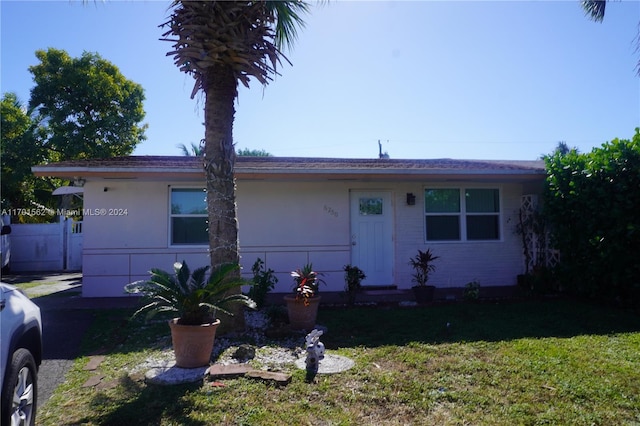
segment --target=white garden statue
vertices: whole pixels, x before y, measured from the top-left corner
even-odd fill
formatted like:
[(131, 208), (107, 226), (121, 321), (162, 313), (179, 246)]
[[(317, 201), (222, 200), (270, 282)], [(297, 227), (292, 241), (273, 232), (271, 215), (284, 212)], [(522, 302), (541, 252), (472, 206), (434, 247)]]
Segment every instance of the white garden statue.
[(311, 374), (315, 374), (318, 372), (319, 364), (324, 357), (325, 348), (323, 343), (318, 340), (323, 333), (323, 331), (315, 329), (306, 335), (306, 350), (307, 354), (306, 359), (306, 367), (307, 373)]

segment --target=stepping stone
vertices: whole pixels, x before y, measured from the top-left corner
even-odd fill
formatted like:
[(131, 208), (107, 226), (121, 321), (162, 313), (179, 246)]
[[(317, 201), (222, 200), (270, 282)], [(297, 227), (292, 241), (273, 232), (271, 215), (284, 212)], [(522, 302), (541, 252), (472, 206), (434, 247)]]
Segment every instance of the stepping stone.
[(101, 390), (112, 389), (116, 387), (117, 387), (121, 380), (115, 379), (107, 382), (101, 381), (101, 382), (97, 384), (96, 389)]
[[(319, 363), (318, 374), (333, 374), (342, 372), (352, 368), (355, 364), (355, 362), (349, 358), (339, 355), (327, 354), (326, 352), (324, 358)], [(295, 361), (295, 365), (300, 369), (306, 370), (306, 356)]]
[(239, 377), (243, 376), (250, 371), (254, 369), (246, 364), (234, 364), (228, 365), (214, 364), (209, 367), (205, 373), (209, 378), (209, 380), (220, 378), (232, 378)]
[(82, 386), (82, 388), (94, 387), (98, 385), (101, 381), (104, 376), (104, 375), (99, 374), (95, 374), (88, 379), (87, 380)]
[(289, 374), (277, 372), (273, 372), (258, 370), (251, 370), (245, 374), (245, 377), (253, 379), (257, 379), (265, 381), (274, 382), (279, 385), (287, 385), (291, 380), (292, 376)]
[(92, 371), (96, 370), (105, 359), (105, 356), (101, 355), (97, 356), (91, 356), (89, 357), (89, 361), (85, 367), (84, 366), (83, 370), (88, 371)]

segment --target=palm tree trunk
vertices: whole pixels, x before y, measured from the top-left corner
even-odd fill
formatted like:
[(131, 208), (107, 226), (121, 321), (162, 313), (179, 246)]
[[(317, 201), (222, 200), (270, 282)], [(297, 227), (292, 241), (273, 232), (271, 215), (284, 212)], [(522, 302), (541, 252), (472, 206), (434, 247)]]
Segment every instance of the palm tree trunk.
[[(210, 68), (203, 82), (205, 98), (205, 148), (204, 167), (207, 184), (207, 203), (209, 226), (209, 249), (211, 265), (213, 269), (225, 263), (239, 263), (238, 240), (238, 230), (236, 213), (234, 166), (235, 162), (235, 152), (232, 133), (235, 109), (233, 104), (237, 94), (237, 82), (230, 67), (217, 65)], [(244, 329), (244, 321), (243, 308), (239, 304), (232, 309), (233, 317), (224, 317), (221, 325), (225, 331), (238, 331)]]

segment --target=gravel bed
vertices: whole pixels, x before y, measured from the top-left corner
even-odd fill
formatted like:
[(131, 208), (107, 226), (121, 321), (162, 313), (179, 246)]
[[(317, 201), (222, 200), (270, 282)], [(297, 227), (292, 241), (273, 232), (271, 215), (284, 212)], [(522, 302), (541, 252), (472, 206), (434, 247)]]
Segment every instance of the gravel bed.
[[(296, 368), (294, 362), (305, 355), (304, 347), (305, 339), (305, 334), (284, 339), (269, 339), (264, 335), (270, 324), (269, 318), (261, 311), (245, 312), (245, 332), (216, 337), (212, 354), (212, 362), (224, 365), (228, 365), (249, 362), (255, 368), (270, 371), (290, 371)], [(139, 365), (133, 368), (131, 372), (143, 371), (153, 368), (167, 368), (175, 362), (174, 354), (171, 347), (167, 347), (147, 359)], [(234, 358), (234, 354), (242, 344), (250, 344), (255, 350), (255, 356), (252, 360)]]

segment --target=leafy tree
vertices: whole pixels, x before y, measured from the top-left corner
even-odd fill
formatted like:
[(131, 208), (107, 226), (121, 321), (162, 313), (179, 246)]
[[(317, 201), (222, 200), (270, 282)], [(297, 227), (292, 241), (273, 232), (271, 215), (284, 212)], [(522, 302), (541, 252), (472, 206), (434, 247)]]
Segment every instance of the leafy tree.
[[(126, 79), (115, 66), (98, 55), (85, 52), (80, 58), (71, 58), (64, 50), (51, 49), (35, 51), (40, 63), (29, 68), (34, 77), (35, 85), (32, 89), (28, 108), (23, 107), (13, 92), (2, 96), (2, 208), (58, 207), (59, 198), (50, 196), (53, 189), (64, 184), (60, 179), (36, 178), (31, 174), (31, 166), (45, 162), (84, 158), (100, 158), (131, 154), (136, 145), (145, 138), (144, 133), (147, 125), (138, 125), (145, 115), (142, 106), (144, 94), (141, 86)], [(71, 207), (71, 196), (63, 198), (63, 206)], [(45, 217), (41, 216), (34, 218), (14, 218), (14, 220), (37, 220)]]
[(186, 145), (182, 143), (177, 145), (177, 146), (181, 151), (182, 155), (187, 156), (202, 156), (204, 155), (204, 151), (201, 145), (192, 142), (190, 145), (190, 149)]
[[(605, 12), (607, 0), (582, 0), (581, 3), (583, 9), (588, 17), (593, 20), (597, 22), (602, 22), (605, 16)], [(640, 31), (636, 37), (637, 49), (640, 50)], [(640, 76), (640, 59), (636, 66), (636, 71), (638, 76)]]
[(270, 157), (273, 155), (272, 154), (263, 149), (257, 150), (259, 149), (252, 149), (244, 148), (246, 149), (241, 149), (237, 151), (237, 155), (240, 156), (245, 156), (264, 157)]
[[(280, 49), (291, 44), (296, 36), (297, 26), (304, 24), (299, 14), (308, 11), (308, 5), (301, 1), (215, 1), (199, 2), (173, 1), (170, 17), (161, 27), (167, 28), (162, 39), (174, 43), (170, 52), (180, 70), (193, 76), (195, 80), (192, 97), (202, 90), (205, 97), (205, 132), (204, 143), (209, 229), (209, 249), (212, 268), (225, 263), (239, 263), (237, 218), (235, 206), (235, 189), (234, 168), (236, 156), (232, 132), (235, 110), (234, 104), (238, 93), (237, 88), (239, 82), (248, 87), (251, 77), (264, 85), (269, 83), (282, 59), (286, 59)], [(243, 328), (242, 315), (235, 315), (231, 329)]]
[(51, 208), (57, 207), (57, 200), (50, 194), (56, 187), (61, 185), (61, 181), (57, 179), (36, 178), (31, 172), (31, 165), (46, 161), (46, 151), (41, 144), (40, 130), (25, 107), (13, 92), (3, 94), (0, 113), (1, 120), (0, 145), (1, 173), (0, 182), (1, 206), (4, 211), (12, 215), (12, 222), (47, 222), (54, 218), (54, 214), (46, 215), (40, 214), (36, 215), (16, 213), (14, 212), (28, 211), (42, 207)]
[(144, 98), (143, 88), (138, 84), (126, 79), (120, 72), (116, 66), (94, 53), (84, 52), (80, 58), (71, 58), (64, 50), (51, 49), (35, 51), (40, 63), (29, 68), (36, 85), (32, 88), (29, 106), (34, 112), (34, 119), (41, 124), (43, 131), (42, 145), (48, 150), (47, 159), (53, 161), (87, 158), (104, 158), (130, 154), (138, 143), (145, 139), (144, 131), (148, 125), (138, 125), (144, 118), (143, 102)]
[(545, 158), (548, 176), (544, 207), (544, 213), (550, 224), (554, 243), (561, 253), (562, 282), (578, 294), (599, 298), (616, 299), (640, 304), (640, 217), (637, 210), (640, 205), (640, 128), (635, 128), (635, 134), (631, 140), (614, 139), (584, 155), (572, 150), (565, 154), (558, 151)]
[(15, 93), (5, 93), (2, 98), (0, 114), (1, 122), (1, 130), (0, 157), (2, 161), (1, 183), (2, 209), (24, 207), (28, 206), (28, 200), (33, 198), (33, 179), (30, 168), (32, 164), (42, 161), (44, 157), (41, 149), (35, 144), (31, 143), (29, 132), (33, 125), (33, 121), (17, 97)]

